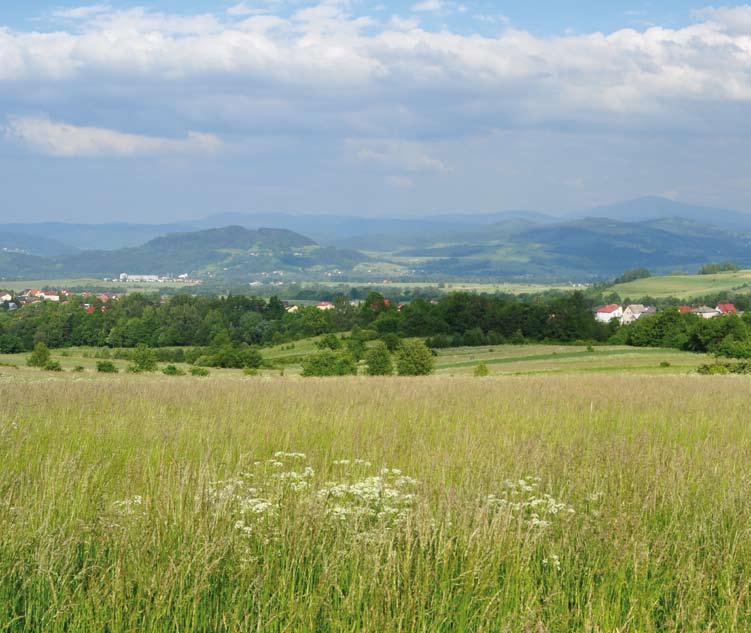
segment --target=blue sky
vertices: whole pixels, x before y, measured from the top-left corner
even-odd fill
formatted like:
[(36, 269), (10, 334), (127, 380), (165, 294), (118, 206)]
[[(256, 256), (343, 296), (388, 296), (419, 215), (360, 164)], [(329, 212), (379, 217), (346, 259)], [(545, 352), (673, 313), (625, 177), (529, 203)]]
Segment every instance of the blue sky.
[(748, 145), (751, 120), (751, 5), (712, 7), (696, 2), (499, 2), (463, 0), (362, 1), (352, 0), (263, 0), (64, 3), (6, 3), (0, 16), (0, 206), (4, 221), (172, 221), (227, 211), (331, 212), (376, 215), (411, 215), (450, 212), (489, 212), (516, 207), (561, 212), (644, 195), (663, 195), (692, 202), (751, 210)]

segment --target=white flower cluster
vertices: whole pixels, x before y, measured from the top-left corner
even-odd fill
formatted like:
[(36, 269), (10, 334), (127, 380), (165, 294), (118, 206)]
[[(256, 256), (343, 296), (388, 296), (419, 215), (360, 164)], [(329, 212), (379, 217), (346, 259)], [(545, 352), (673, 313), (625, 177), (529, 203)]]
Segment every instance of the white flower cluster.
[(125, 516), (131, 516), (140, 512), (143, 504), (143, 498), (139, 495), (135, 495), (135, 496), (121, 500), (115, 501), (113, 504), (113, 508), (116, 513)]
[(401, 475), (401, 471), (394, 469), (383, 469), (378, 476), (372, 476), (350, 483), (327, 482), (317, 493), (318, 498), (324, 502), (326, 515), (339, 520), (359, 519), (368, 522), (395, 524), (405, 519), (415, 500), (415, 494), (410, 490), (419, 483), (415, 479)]
[[(405, 519), (415, 500), (412, 490), (418, 483), (416, 479), (403, 475), (399, 469), (381, 469), (378, 475), (364, 476), (363, 469), (373, 468), (371, 463), (361, 459), (337, 459), (333, 464), (346, 470), (341, 481), (329, 481), (322, 485), (315, 485), (315, 470), (305, 463), (305, 453), (283, 452), (275, 452), (273, 459), (254, 462), (250, 470), (230, 479), (214, 482), (209, 486), (209, 500), (217, 512), (226, 513), (235, 519), (235, 528), (245, 536), (258, 532), (260, 525), (273, 530), (276, 523), (291, 515), (288, 510), (302, 506), (328, 520), (339, 529), (343, 527), (361, 533), (379, 527), (392, 527)], [(348, 469), (357, 467), (357, 473), (350, 473)]]
[(549, 527), (555, 519), (575, 514), (574, 508), (566, 503), (558, 500), (546, 493), (541, 494), (538, 490), (541, 481), (539, 477), (530, 476), (522, 479), (504, 481), (504, 491), (497, 495), (493, 494), (487, 496), (485, 500), (489, 509), (499, 512), (504, 512), (523, 521), (531, 527), (543, 529)]

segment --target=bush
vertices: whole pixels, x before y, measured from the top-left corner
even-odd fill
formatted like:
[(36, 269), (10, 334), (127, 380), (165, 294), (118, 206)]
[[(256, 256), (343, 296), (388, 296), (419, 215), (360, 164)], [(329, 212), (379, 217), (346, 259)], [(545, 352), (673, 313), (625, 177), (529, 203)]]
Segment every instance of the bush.
[(43, 366), (42, 368), (47, 371), (51, 371), (58, 372), (62, 371), (61, 365), (58, 361), (52, 360), (48, 360)]
[(110, 361), (98, 361), (96, 365), (97, 372), (104, 373), (118, 373), (117, 367)]
[(666, 368), (671, 367), (671, 363), (667, 361), (661, 361), (659, 366), (662, 368)]
[(379, 341), (375, 346), (368, 350), (365, 355), (365, 359), (367, 366), (367, 374), (373, 376), (381, 376), (393, 374), (393, 365), (390, 353), (385, 343)]
[(485, 377), (489, 375), (489, 371), (488, 366), (484, 363), (480, 363), (474, 368), (473, 375), (476, 377)]
[(162, 370), (164, 375), (173, 376), (182, 376), (187, 375), (185, 371), (172, 364), (168, 365)]
[(434, 357), (430, 350), (422, 340), (412, 340), (403, 342), (397, 354), (397, 370), (400, 376), (409, 376), (428, 375), (432, 373), (434, 369)]
[(245, 367), (243, 370), (244, 375), (251, 376), (257, 376), (259, 373), (257, 368), (251, 367)]
[(323, 350), (323, 351), (307, 356), (303, 361), (302, 365), (303, 369), (302, 375), (307, 377), (316, 376), (336, 376), (353, 375), (357, 373), (357, 368), (356, 361), (349, 354), (343, 353), (337, 353), (330, 350)]
[(141, 344), (132, 352), (131, 357), (132, 364), (128, 369), (129, 372), (134, 373), (151, 372), (157, 370), (157, 365), (156, 352), (144, 344)]
[(395, 352), (398, 348), (401, 342), (401, 341), (398, 335), (392, 332), (390, 332), (383, 335), (381, 339), (385, 345), (389, 352)]
[(320, 340), (316, 342), (316, 346), (322, 350), (327, 349), (334, 350), (338, 350), (342, 348), (342, 344), (339, 338), (334, 334), (325, 334)]
[(85, 370), (86, 369), (82, 366), (78, 365), (74, 367), (72, 371), (76, 373), (83, 373)]
[(33, 351), (26, 361), (29, 366), (40, 367), (44, 367), (46, 363), (50, 361), (50, 352), (46, 344), (42, 342), (37, 342)]
[(201, 377), (206, 377), (210, 375), (209, 370), (203, 367), (192, 367), (190, 371), (192, 376)]

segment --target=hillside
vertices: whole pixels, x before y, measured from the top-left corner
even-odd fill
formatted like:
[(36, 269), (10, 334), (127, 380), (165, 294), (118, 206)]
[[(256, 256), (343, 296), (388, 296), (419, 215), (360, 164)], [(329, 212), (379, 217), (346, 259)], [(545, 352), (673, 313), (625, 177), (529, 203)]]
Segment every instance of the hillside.
[(275, 270), (285, 271), (316, 270), (320, 268), (334, 268), (349, 269), (368, 258), (357, 252), (321, 247), (309, 238), (284, 229), (260, 229), (254, 232), (235, 225), (218, 229), (185, 233), (176, 233), (154, 239), (141, 246), (110, 251), (92, 250), (73, 255), (50, 258), (26, 256), (8, 253), (0, 254), (0, 277), (21, 277), (25, 278), (91, 276), (115, 276), (122, 272), (137, 274), (188, 274), (199, 276), (212, 274), (229, 279)]
[(626, 283), (612, 286), (609, 290), (617, 293), (623, 298), (630, 298), (634, 299), (648, 296), (656, 298), (674, 297), (688, 300), (697, 297), (703, 297), (715, 294), (727, 294), (735, 292), (742, 292), (747, 293), (751, 291), (751, 270), (736, 271), (709, 275), (679, 275), (655, 276)]

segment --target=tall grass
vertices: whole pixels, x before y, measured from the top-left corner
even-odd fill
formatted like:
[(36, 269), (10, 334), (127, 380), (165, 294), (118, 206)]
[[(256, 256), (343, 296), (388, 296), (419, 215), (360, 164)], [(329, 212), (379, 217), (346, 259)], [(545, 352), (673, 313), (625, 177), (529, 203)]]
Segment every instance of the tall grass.
[[(0, 382), (0, 631), (751, 631), (751, 473), (751, 431), (747, 415), (751, 382), (742, 377), (597, 376), (573, 377), (376, 379), (172, 380), (161, 376)], [(306, 456), (274, 455), (280, 451), (302, 453)]]

